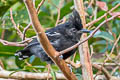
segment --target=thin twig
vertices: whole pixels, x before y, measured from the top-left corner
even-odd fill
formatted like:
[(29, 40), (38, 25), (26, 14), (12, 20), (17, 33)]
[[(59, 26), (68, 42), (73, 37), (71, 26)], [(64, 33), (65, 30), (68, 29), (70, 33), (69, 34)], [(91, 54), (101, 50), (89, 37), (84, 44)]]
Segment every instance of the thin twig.
[(5, 21), (4, 19), (2, 25), (3, 31), (2, 29), (1, 39), (4, 39), (5, 31), (4, 27), (5, 29)]
[(95, 20), (92, 21), (85, 25), (88, 26), (92, 25), (97, 22), (103, 18), (109, 13), (110, 13), (114, 10), (120, 6), (120, 3), (118, 3), (118, 4), (106, 13), (100, 17)]
[(21, 39), (23, 38), (23, 34), (22, 33), (17, 26), (13, 18), (12, 12), (12, 8), (10, 8), (10, 12), (11, 22), (13, 23), (14, 27), (17, 31), (17, 32)]
[(89, 4), (87, 8), (90, 8), (94, 2), (94, 0), (90, 0)]
[(18, 42), (19, 44), (28, 43), (32, 41), (34, 39), (32, 38), (37, 38), (37, 36), (34, 36), (30, 38), (27, 38), (24, 40), (20, 42)]
[(10, 46), (17, 46), (22, 47), (27, 45), (27, 43), (21, 44), (20, 44), (16, 42), (11, 42), (4, 40), (0, 39), (0, 41), (3, 45)]
[(98, 70), (95, 75), (94, 78), (94, 80), (96, 80), (96, 77), (102, 73), (102, 71), (100, 70)]
[[(27, 65), (27, 66), (32, 67), (32, 63), (31, 65), (26, 59), (25, 62)], [(36, 72), (37, 72), (39, 71), (34, 68), (31, 68)]]
[(120, 35), (119, 35), (114, 44), (113, 45), (113, 46), (109, 55), (110, 56), (106, 58), (104, 62), (105, 63), (109, 58), (112, 54), (115, 48), (115, 47), (117, 44), (120, 38)]
[(110, 80), (111, 76), (107, 70), (103, 67), (99, 65), (93, 64), (92, 66), (97, 69), (102, 71), (107, 78), (107, 80)]
[(118, 68), (119, 70), (119, 66), (117, 66), (112, 70), (111, 75), (113, 75)]
[(57, 18), (55, 25), (56, 27), (58, 23), (60, 18), (60, 10), (62, 6), (64, 0), (61, 0), (58, 7), (50, 0), (48, 1), (56, 8), (57, 8), (58, 15)]
[[(32, 24), (33, 23), (29, 23), (24, 29), (23, 32), (23, 36), (22, 40), (26, 39), (25, 38), (25, 34), (26, 32)], [(39, 14), (40, 7), (42, 6), (45, 1), (46, 0), (42, 0), (38, 6), (36, 12), (37, 10), (37, 14)]]
[(76, 51), (73, 56), (72, 61), (74, 62), (76, 55)]
[(25, 40), (25, 34), (26, 32), (32, 24), (30, 23), (24, 28), (23, 33), (23, 39), (21, 40)]
[(40, 7), (42, 6), (45, 1), (46, 0), (42, 0), (38, 6), (37, 9), (37, 14), (39, 14)]
[(4, 40), (0, 39), (0, 41), (3, 45), (12, 46), (25, 47), (27, 44), (28, 43), (32, 41), (32, 39), (37, 37), (38, 36), (34, 36), (30, 38), (27, 38), (24, 40), (20, 42), (11, 42)]
[(46, 66), (48, 70), (48, 74), (47, 79), (48, 80), (50, 79), (50, 75), (49, 77), (51, 70), (51, 65), (49, 64)]
[(57, 26), (60, 19), (60, 10), (62, 6), (64, 0), (61, 0), (58, 7), (57, 8), (58, 14), (55, 26)]
[(57, 8), (58, 14), (57, 19), (55, 25), (56, 26), (57, 26), (60, 18), (60, 8)]
[(113, 45), (112, 49), (109, 55), (106, 56), (108, 57), (104, 60), (104, 64), (103, 62), (101, 69), (103, 67), (106, 62), (110, 59), (112, 61), (117, 65), (119, 66), (117, 62), (112, 60), (110, 57), (112, 54), (114, 50), (116, 45), (118, 42), (120, 38), (120, 34), (119, 36)]
[[(108, 80), (112, 77), (109, 73), (102, 65), (104, 63), (93, 63), (92, 66), (97, 69), (103, 72), (108, 79)], [(74, 62), (70, 61), (69, 62), (67, 61), (68, 64), (71, 64), (74, 68), (78, 68), (81, 67), (81, 64), (75, 64)], [(105, 66), (118, 66), (114, 63), (105, 63)], [(120, 65), (120, 64), (119, 63), (119, 65)], [(117, 69), (118, 69), (118, 68), (117, 67)]]
[(0, 60), (0, 70), (4, 70), (4, 68), (5, 68), (3, 63), (1, 59)]
[[(74, 63), (76, 62), (66, 60), (66, 63), (70, 64), (75, 68), (80, 68), (81, 66), (81, 64), (79, 63)], [(105, 63), (104, 66), (120, 66), (120, 63), (115, 64), (117, 63)], [(103, 63), (93, 62), (95, 63), (91, 63), (94, 65), (103, 65)]]

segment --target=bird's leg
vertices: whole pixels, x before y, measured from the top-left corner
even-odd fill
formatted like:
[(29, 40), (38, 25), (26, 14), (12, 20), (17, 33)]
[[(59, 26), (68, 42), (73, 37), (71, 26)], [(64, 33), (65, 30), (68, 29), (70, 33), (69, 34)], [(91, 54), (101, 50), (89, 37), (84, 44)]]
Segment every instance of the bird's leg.
[(63, 59), (63, 55), (60, 55), (59, 58), (62, 59)]

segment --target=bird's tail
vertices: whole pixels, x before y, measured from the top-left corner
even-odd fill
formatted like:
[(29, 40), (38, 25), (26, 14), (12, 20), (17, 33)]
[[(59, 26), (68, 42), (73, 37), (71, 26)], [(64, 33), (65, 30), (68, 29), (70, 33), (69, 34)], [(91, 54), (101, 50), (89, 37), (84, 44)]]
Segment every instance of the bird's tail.
[(74, 8), (73, 13), (70, 17), (69, 20), (74, 26), (75, 24), (75, 27), (79, 30), (81, 30), (83, 28), (81, 20), (78, 12), (77, 13), (77, 9), (76, 11)]
[(30, 54), (30, 51), (25, 49), (26, 50), (20, 50), (18, 51), (13, 55), (18, 56), (18, 59), (21, 60), (25, 59), (31, 56), (33, 54)]

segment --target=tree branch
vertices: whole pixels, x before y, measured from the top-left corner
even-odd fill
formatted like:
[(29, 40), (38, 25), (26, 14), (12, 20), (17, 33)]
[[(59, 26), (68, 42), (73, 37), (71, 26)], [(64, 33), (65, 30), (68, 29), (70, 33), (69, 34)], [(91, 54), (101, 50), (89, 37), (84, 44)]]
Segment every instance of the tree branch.
[[(32, 24), (30, 22), (24, 29), (23, 33), (23, 37), (22, 40), (26, 39), (25, 38), (25, 34), (26, 32)], [(46, 0), (42, 0), (38, 6), (37, 9), (37, 14), (39, 14), (40, 7), (42, 6), (45, 1)]]
[(13, 23), (14, 27), (17, 31), (17, 32), (21, 39), (23, 38), (23, 34), (22, 33), (17, 26), (13, 18), (12, 12), (12, 8), (10, 8), (10, 12), (11, 22)]
[[(17, 79), (31, 80), (39, 80), (37, 79), (42, 80), (44, 80), (42, 79), (46, 80), (48, 75), (49, 75), (50, 78), (52, 78), (51, 74), (45, 73), (38, 73), (26, 72), (18, 71), (20, 72), (11, 71), (1, 70), (0, 73), (0, 78), (10, 78), (15, 79), (19, 80)], [(57, 80), (65, 80), (66, 79), (63, 74), (59, 73), (56, 73), (56, 76)]]
[(27, 45), (27, 43), (21, 44), (17, 42), (11, 42), (4, 40), (0, 39), (0, 41), (3, 45), (10, 46), (17, 46), (22, 47)]
[(109, 14), (114, 10), (120, 6), (120, 3), (118, 3), (118, 4), (106, 13), (100, 17), (95, 20), (92, 21), (87, 24), (86, 25), (86, 26), (90, 26), (97, 22), (106, 16), (108, 15), (106, 14)]
[(42, 0), (38, 6), (37, 9), (37, 15), (39, 12), (39, 10), (41, 6), (42, 6), (45, 1), (46, 0)]
[(32, 24), (30, 23), (24, 28), (23, 33), (22, 41), (23, 40), (25, 40), (25, 34), (29, 28)]
[[(92, 67), (90, 59), (90, 55), (89, 50), (88, 43), (86, 40), (86, 42), (79, 46), (80, 59), (82, 68), (82, 72), (83, 76), (82, 74), (83, 80), (93, 80), (93, 76)], [(80, 16), (82, 21), (83, 28), (86, 28), (85, 12), (84, 9), (83, 0), (74, 0), (75, 8), (79, 13)], [(81, 40), (87, 37), (87, 34), (83, 34), (81, 38)]]
[(41, 25), (38, 19), (36, 10), (35, 9), (33, 5), (33, 4), (32, 0), (24, 0), (24, 2), (27, 8), (29, 15), (31, 21), (34, 29), (35, 30), (38, 37), (38, 42), (39, 40), (44, 50), (48, 55), (49, 57), (50, 55), (50, 57), (54, 62), (55, 63), (56, 63), (63, 73), (68, 80), (77, 80), (76, 76), (70, 71), (69, 67), (68, 67), (63, 59), (58, 58), (54, 57), (58, 54), (59, 54), (53, 47), (50, 43), (44, 31), (44, 30)]
[(117, 15), (119, 14), (115, 15), (111, 17), (106, 20), (105, 20), (94, 29), (96, 30), (92, 30), (94, 31), (87, 37), (81, 41), (80, 41), (76, 44), (72, 46), (71, 47), (66, 49), (62, 51), (59, 52), (61, 53), (57, 56), (59, 56), (66, 53), (67, 52), (68, 52), (74, 49), (75, 48), (79, 47), (78, 46), (86, 41), (94, 35), (99, 29), (102, 25), (111, 20), (120, 15)]

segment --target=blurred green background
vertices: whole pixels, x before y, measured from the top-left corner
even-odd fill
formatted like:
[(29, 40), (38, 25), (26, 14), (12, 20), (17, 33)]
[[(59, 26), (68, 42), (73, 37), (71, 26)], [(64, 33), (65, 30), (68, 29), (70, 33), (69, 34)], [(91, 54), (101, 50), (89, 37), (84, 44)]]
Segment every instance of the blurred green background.
[[(12, 8), (13, 16), (15, 22), (21, 31), (23, 31), (23, 30), (30, 22), (26, 8), (22, 0), (0, 0), (0, 37), (5, 40), (12, 42), (20, 42), (21, 40), (19, 36), (17, 35), (17, 31), (15, 30), (13, 25), (10, 19), (10, 8)], [(115, 18), (115, 19), (103, 25), (100, 29), (100, 33), (94, 36), (88, 40), (89, 44), (90, 51), (93, 51), (91, 50), (92, 48), (94, 52), (92, 58), (92, 62), (99, 62), (103, 63), (104, 60), (106, 56), (105, 57), (105, 53), (109, 54), (115, 41), (119, 35), (120, 33), (120, 18)], [(23, 61), (19, 61), (16, 57), (15, 59), (14, 53), (18, 50), (22, 49), (23, 47), (8, 46), (4, 46), (4, 45), (0, 43), (0, 59), (3, 64), (5, 69), (8, 70), (21, 71), (28, 71), (35, 72), (34, 68), (35, 69), (39, 72), (43, 72), (47, 71), (46, 65), (48, 65), (44, 62), (41, 62), (39, 58), (37, 58), (34, 56), (30, 57), (30, 58)], [(58, 8), (61, 1), (62, 0), (45, 0), (44, 4), (42, 5), (40, 9), (40, 13), (38, 15), (40, 22), (44, 28), (50, 28), (54, 27), (57, 19), (57, 14), (58, 16), (57, 8), (53, 5), (56, 5)], [(102, 15), (108, 11), (105, 11), (100, 8), (100, 7), (96, 5), (96, 1), (94, 1), (93, 5), (88, 8), (87, 8), (89, 4), (90, 1), (88, 0), (84, 0), (84, 2), (86, 13), (86, 19), (87, 23), (94, 20)], [(72, 11), (72, 9), (70, 9), (74, 7), (73, 3), (74, 4), (72, 0), (63, 0), (60, 11), (60, 20), (64, 19), (63, 18), (63, 17), (67, 19)], [(120, 0), (100, 0), (102, 1), (106, 3), (107, 3), (108, 10), (109, 10), (119, 3), (120, 3)], [(114, 60), (115, 60), (115, 58), (120, 52), (120, 41), (119, 41), (116, 48), (114, 49), (113, 53), (110, 57)], [(26, 33), (26, 37), (31, 38), (29, 37), (35, 36), (35, 33), (31, 25), (30, 27)], [(105, 20), (105, 17), (90, 27), (90, 31), (91, 30), (98, 26), (101, 22)], [(76, 74), (81, 75), (81, 69), (74, 69), (73, 67), (73, 70)], [(80, 60), (79, 54), (77, 52), (76, 58), (75, 56), (74, 62), (79, 62)], [(59, 71), (58, 67), (54, 65), (52, 65), (52, 70), (55, 71)], [(38, 4), (42, 1), (40, 0), (35, 0), (35, 6), (37, 9)], [(114, 75), (119, 76), (120, 76), (120, 71), (118, 68), (114, 74)], [(113, 12), (120, 12), (120, 7), (119, 7)], [(32, 66), (28, 66), (26, 62), (27, 62), (33, 65)], [(107, 16), (108, 18), (112, 16), (108, 14)], [(96, 17), (94, 13), (96, 9)], [(94, 70), (94, 73), (96, 73), (96, 70)], [(109, 71), (111, 72), (112, 70), (110, 69)], [(109, 61), (107, 62), (111, 62), (113, 61)], [(120, 61), (120, 60), (118, 61), (119, 63)], [(3, 35), (4, 32), (4, 37)]]

